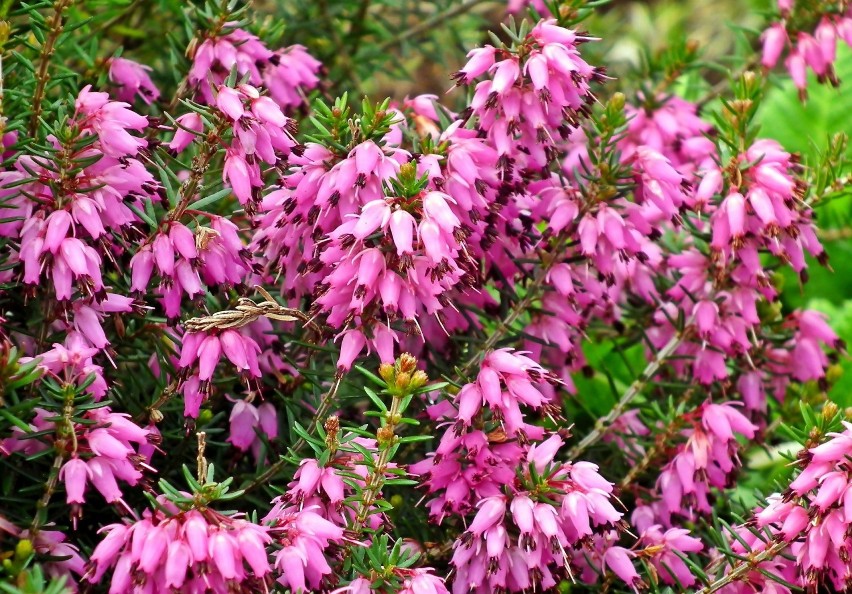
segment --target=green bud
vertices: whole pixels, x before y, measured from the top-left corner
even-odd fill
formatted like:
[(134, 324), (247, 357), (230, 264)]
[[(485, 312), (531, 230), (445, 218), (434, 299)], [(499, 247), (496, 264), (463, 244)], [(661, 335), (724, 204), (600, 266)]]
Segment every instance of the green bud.
[(394, 494), (390, 499), (390, 504), (396, 509), (401, 508), (404, 502), (404, 498), (398, 494)]
[(428, 377), (426, 373), (422, 370), (418, 370), (412, 375), (409, 385), (409, 390), (413, 391), (418, 389), (424, 386), (428, 383)]
[(209, 409), (202, 409), (199, 414), (198, 419), (198, 425), (204, 425), (209, 424), (213, 417), (213, 412)]
[(834, 364), (829, 366), (826, 372), (826, 379), (830, 384), (834, 384), (842, 378), (844, 374), (844, 370), (842, 365), (838, 364)]
[(608, 102), (608, 108), (615, 112), (619, 112), (623, 110), (625, 105), (626, 99), (624, 94), (620, 92), (615, 92)]
[(382, 379), (389, 383), (393, 381), (394, 377), (394, 369), (393, 365), (387, 363), (383, 363), (379, 368), (379, 374)]
[(34, 551), (33, 543), (28, 539), (21, 539), (17, 544), (15, 548), (15, 559), (19, 561), (24, 561), (32, 555)]

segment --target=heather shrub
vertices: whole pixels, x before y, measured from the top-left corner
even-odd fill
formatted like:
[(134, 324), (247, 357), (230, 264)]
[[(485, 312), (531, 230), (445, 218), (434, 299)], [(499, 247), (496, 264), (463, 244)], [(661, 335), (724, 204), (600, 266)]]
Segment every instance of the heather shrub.
[(284, 1), (0, 0), (0, 135), (0, 591), (7, 593), (467, 593), (576, 592), (743, 593), (840, 592), (852, 588), (852, 401), (844, 339), (852, 335), (848, 118), (852, 9), (843, 1), (718, 2), (733, 20), (699, 18), (703, 3), (566, 0), (350, 0)]

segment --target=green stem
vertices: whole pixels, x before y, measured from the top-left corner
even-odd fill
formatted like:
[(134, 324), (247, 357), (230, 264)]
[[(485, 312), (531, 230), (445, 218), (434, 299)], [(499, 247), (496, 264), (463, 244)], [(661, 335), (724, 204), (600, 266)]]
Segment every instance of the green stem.
[(59, 475), (64, 461), (67, 456), (67, 440), (71, 439), (72, 451), (77, 451), (77, 439), (73, 422), (75, 389), (73, 386), (65, 386), (65, 397), (62, 412), (62, 418), (56, 429), (56, 439), (54, 445), (56, 452), (42, 496), (36, 504), (36, 510), (30, 528), (29, 539), (34, 539), (38, 531), (47, 521), (47, 509), (59, 482)]
[[(342, 378), (337, 378), (331, 388), (324, 395), (320, 403), (314, 416), (314, 422), (306, 429), (311, 435), (315, 432), (317, 424), (322, 421), (331, 409), (335, 400), (336, 395), (341, 383)], [(287, 459), (283, 458), (272, 464), (265, 472), (255, 478), (242, 489), (247, 492), (251, 491), (264, 484), (277, 475), (288, 463)], [(290, 449), (293, 454), (298, 454), (304, 447), (307, 443), (305, 439), (300, 437)]]
[[(361, 498), (356, 516), (350, 529), (359, 535), (363, 530), (371, 509), (379, 494), (385, 481), (385, 474), (390, 458), (390, 454), (395, 442), (392, 440), (385, 444), (367, 478), (365, 488), (361, 494)], [(384, 429), (394, 435), (397, 427), (396, 419), (400, 417), (399, 410), (403, 397), (394, 395), (392, 401), (391, 406)]]
[(759, 553), (750, 556), (745, 560), (738, 561), (726, 575), (697, 591), (695, 594), (712, 594), (744, 576), (757, 568), (759, 564), (774, 558), (790, 545), (783, 541), (779, 541)]
[(56, 43), (64, 28), (63, 12), (73, 4), (73, 0), (56, 0), (53, 7), (54, 12), (49, 24), (49, 30), (41, 50), (38, 71), (36, 77), (36, 86), (33, 97), (32, 112), (29, 131), (31, 136), (35, 137), (38, 130), (39, 121), (42, 113), (44, 97), (49, 76), (49, 68), (52, 57), (55, 51)]

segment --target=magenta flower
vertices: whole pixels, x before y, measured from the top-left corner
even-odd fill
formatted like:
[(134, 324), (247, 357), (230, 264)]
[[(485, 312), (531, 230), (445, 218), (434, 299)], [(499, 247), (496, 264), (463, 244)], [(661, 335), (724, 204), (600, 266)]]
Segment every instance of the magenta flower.
[(226, 33), (220, 36), (206, 39), (196, 50), (189, 76), (189, 82), (194, 85), (206, 104), (214, 104), (214, 97), (208, 81), (212, 80), (214, 87), (221, 86), (233, 67), (237, 70), (239, 77), (248, 75), (249, 83), (254, 86), (263, 86), (269, 90), (272, 98), (282, 109), (291, 109), (305, 104), (305, 92), (318, 86), (317, 74), (322, 65), (307, 52), (303, 46), (295, 45), (273, 52), (255, 35), (231, 25), (225, 29)]
[(149, 104), (158, 99), (161, 94), (150, 78), (151, 68), (133, 61), (123, 58), (114, 58), (110, 60), (109, 77), (111, 81), (118, 86), (117, 95), (118, 100), (133, 104), (134, 97), (138, 95), (145, 103)]
[(310, 508), (298, 509), (286, 506), (283, 502), (278, 501), (263, 521), (269, 526), (268, 532), (276, 549), (273, 555), (275, 559), (274, 564), (278, 574), (277, 581), (295, 592), (318, 588), (325, 576), (332, 573), (324, 552), (332, 543), (339, 544), (343, 541), (343, 529), (320, 516)]
[(144, 585), (150, 592), (164, 594), (178, 589), (189, 592), (200, 592), (212, 588), (224, 591), (230, 588), (259, 591), (267, 590), (265, 576), (272, 572), (266, 548), (271, 541), (267, 528), (238, 518), (221, 515), (207, 508), (203, 511), (180, 511), (160, 496), (167, 510), (145, 511), (141, 520), (106, 526), (101, 531), (107, 534), (94, 550), (85, 578), (92, 583), (100, 583), (108, 570), (112, 569), (109, 592), (114, 594), (129, 591), (131, 584)]

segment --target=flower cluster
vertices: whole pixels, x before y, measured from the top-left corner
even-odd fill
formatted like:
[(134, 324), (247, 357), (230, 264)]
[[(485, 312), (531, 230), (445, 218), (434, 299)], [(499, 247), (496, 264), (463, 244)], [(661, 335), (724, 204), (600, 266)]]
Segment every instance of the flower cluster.
[(176, 590), (195, 593), (214, 591), (255, 592), (267, 590), (265, 578), (271, 571), (266, 548), (271, 539), (267, 528), (239, 518), (225, 516), (210, 509), (183, 511), (161, 496), (160, 508), (155, 511), (146, 510), (141, 519), (131, 523), (112, 524), (102, 529), (105, 535), (92, 554), (90, 566), (85, 575), (90, 583), (99, 583), (108, 570), (112, 570), (109, 593), (116, 594), (133, 591), (165, 594)]
[[(773, 574), (783, 576), (790, 582), (816, 590), (822, 585), (841, 591), (848, 587), (851, 574), (848, 559), (850, 518), (849, 513), (850, 474), (849, 455), (852, 451), (852, 425), (844, 421), (844, 431), (830, 434), (828, 441), (803, 452), (800, 461), (803, 468), (783, 495), (776, 494), (770, 497), (765, 507), (757, 509), (751, 520), (736, 532), (742, 534), (753, 551), (762, 551), (774, 543), (762, 533), (754, 534), (747, 528), (752, 525), (763, 531), (767, 531), (775, 541), (787, 544), (795, 559), (795, 563), (780, 557), (760, 569), (771, 569)], [(738, 588), (742, 588), (758, 576), (750, 576)]]
[(116, 57), (110, 60), (109, 69), (109, 80), (118, 87), (115, 92), (117, 100), (132, 104), (136, 96), (140, 97), (147, 105), (159, 99), (160, 92), (150, 77), (151, 68), (147, 66), (128, 59)]
[[(408, 24), (391, 5), (359, 7), (288, 6), (286, 19), (261, 20), (238, 2), (190, 2), (171, 42), (186, 34), (188, 72), (163, 73), (130, 59), (127, 46), (65, 43), (76, 31), (113, 32), (158, 67), (164, 62), (124, 19), (138, 19), (137, 3), (86, 23), (64, 2), (16, 8), (0, 21), (0, 42), (11, 48), (3, 110), (0, 191), (0, 491), (11, 503), (0, 518), (0, 582), (40, 592), (40, 572), (68, 580), (64, 588), (108, 589), (111, 594), (294, 592), (417, 594), (560, 591), (568, 585), (617, 592), (664, 588), (731, 592), (848, 589), (852, 581), (852, 423), (817, 446), (838, 419), (829, 405), (817, 421), (809, 405), (830, 387), (842, 341), (826, 316), (791, 305), (782, 288), (785, 271), (806, 282), (811, 259), (828, 264), (814, 210), (846, 184), (844, 144), (835, 136), (822, 162), (802, 161), (779, 142), (758, 137), (765, 77), (745, 71), (718, 101), (680, 99), (681, 75), (697, 76), (704, 66), (691, 43), (652, 58), (640, 88), (599, 89), (607, 73), (582, 51), (595, 38), (576, 27), (596, 3), (511, 0), (508, 11), (540, 13), (542, 20), (508, 24), (453, 75), (458, 91), (353, 104), (344, 83), (365, 81), (389, 49), (465, 12), (452, 10), (387, 40), (384, 23)], [(852, 15), (845, 3), (779, 0), (781, 19), (764, 34), (763, 64), (768, 70), (783, 58), (800, 91), (808, 68), (833, 85), (837, 38), (852, 43)], [(742, 525), (722, 533), (732, 513), (715, 502), (731, 495), (744, 453), (777, 443), (779, 430), (807, 444), (794, 479)], [(321, 64), (300, 44), (274, 50), (270, 40), (290, 30), (327, 59), (334, 79), (320, 83)], [(806, 432), (789, 422), (800, 396)], [(77, 78), (93, 82), (65, 101)], [(58, 69), (53, 55), (84, 68)], [(171, 486), (182, 471), (188, 493)], [(214, 483), (213, 466), (230, 476)]]
[(178, 366), (181, 370), (184, 390), (185, 415), (194, 418), (198, 416), (199, 409), (204, 399), (210, 392), (213, 375), (223, 355), (236, 368), (238, 373), (248, 382), (261, 377), (257, 355), (262, 351), (255, 340), (244, 331), (232, 329), (226, 329), (222, 331), (198, 332), (188, 332), (183, 335)]
[[(18, 223), (4, 226), (3, 233), (20, 241), (18, 258), (23, 266), (23, 282), (27, 285), (39, 285), (47, 278), (52, 282), (57, 300), (69, 301), (75, 289), (84, 297), (102, 300), (106, 292), (102, 271), (104, 259), (122, 248), (115, 245), (115, 236), (127, 232), (141, 220), (133, 211), (144, 208), (142, 197), (158, 202), (160, 186), (136, 155), (148, 145), (145, 140), (132, 134), (147, 129), (149, 119), (132, 111), (128, 104), (109, 100), (108, 94), (93, 92), (87, 86), (78, 96), (67, 142), (52, 138), (54, 153), (41, 156), (23, 156), (15, 162), (16, 170), (7, 174), (7, 182), (29, 180), (20, 187), (12, 215), (20, 218)], [(56, 194), (56, 188), (62, 188), (62, 194)], [(95, 136), (94, 143), (86, 139)]]
[(263, 439), (272, 440), (278, 437), (278, 424), (277, 411), (271, 403), (264, 403), (257, 407), (252, 403), (246, 400), (239, 399), (234, 404), (229, 419), (229, 436), (227, 441), (241, 451), (251, 451), (256, 460), (261, 460), (261, 449), (263, 445)]
[[(52, 413), (42, 409), (37, 409), (28, 433), (16, 427), (11, 437), (0, 440), (0, 453), (7, 456), (17, 452), (29, 455), (48, 448), (49, 444), (27, 433), (44, 434), (56, 431), (64, 437), (59, 441), (55, 439), (51, 440), (54, 446), (61, 444), (66, 448), (69, 457), (64, 462), (59, 472), (59, 478), (64, 484), (67, 503), (73, 506), (75, 519), (79, 513), (79, 507), (86, 502), (86, 488), (89, 483), (102, 495), (107, 502), (126, 506), (118, 480), (133, 486), (143, 480), (143, 471), (154, 472), (138, 452), (141, 446), (148, 443), (149, 431), (136, 425), (126, 414), (111, 412), (108, 406), (90, 409), (80, 422), (65, 426), (56, 421)], [(70, 436), (64, 436), (63, 432), (70, 432)]]
[(449, 419), (451, 423), (432, 456), (409, 467), (409, 471), (424, 478), (424, 486), (436, 497), (429, 502), (430, 515), (441, 522), (447, 514), (464, 515), (473, 509), (476, 501), (497, 495), (514, 474), (514, 469), (526, 454), (526, 449), (513, 439), (540, 440), (543, 436), (543, 428), (526, 422), (521, 405), (526, 409), (549, 411), (550, 387), (546, 382), (556, 379), (524, 354), (505, 349), (489, 352), (484, 358), (476, 381), (463, 386), (455, 397), (455, 402), (443, 401), (431, 407), (429, 413), (434, 419)]
[(296, 592), (317, 589), (323, 581), (332, 571), (326, 559), (325, 552), (332, 544), (339, 545), (343, 540), (343, 529), (324, 518), (310, 507), (297, 508), (287, 505), (283, 500), (277, 500), (263, 522), (268, 525), (268, 534), (272, 541), (274, 562), (279, 574), (278, 582)]
[[(453, 592), (490, 592), (497, 591), (519, 592), (534, 588), (552, 588), (559, 578), (571, 576), (575, 547), (582, 549), (582, 543), (594, 534), (611, 529), (617, 525), (622, 515), (610, 502), (613, 485), (601, 477), (596, 466), (587, 462), (569, 463), (553, 462), (563, 440), (555, 435), (529, 449), (525, 458), (525, 469), (519, 476), (508, 495), (497, 495), (481, 499), (476, 514), (461, 537), (455, 542), (452, 563), (458, 573)], [(607, 554), (609, 566), (615, 565), (631, 585), (639, 581), (635, 570), (622, 572), (618, 557), (622, 549), (613, 546)], [(576, 551), (577, 558), (582, 558), (582, 551)]]
[(221, 86), (234, 68), (240, 78), (248, 75), (248, 83), (256, 87), (264, 86), (281, 109), (292, 109), (305, 104), (305, 92), (317, 87), (319, 83), (317, 76), (321, 64), (307, 52), (303, 46), (295, 45), (275, 51), (269, 49), (263, 41), (244, 29), (228, 27), (223, 35), (207, 38), (196, 48), (188, 81), (208, 104), (214, 104), (214, 90)]
[(661, 471), (657, 484), (666, 519), (673, 513), (690, 517), (695, 513), (708, 513), (711, 509), (709, 498), (711, 487), (724, 488), (729, 487), (732, 474), (739, 465), (737, 434), (752, 439), (757, 428), (731, 403), (719, 404), (707, 403), (695, 412), (689, 428), (682, 431), (687, 440)]
[(554, 150), (587, 113), (593, 100), (590, 85), (605, 78), (603, 69), (590, 66), (580, 55), (578, 45), (592, 39), (561, 27), (552, 20), (545, 20), (535, 26), (520, 46), (512, 50), (488, 46), (470, 51), (468, 63), (453, 76), (459, 84), (469, 84), (486, 73), (491, 77), (477, 84), (469, 109), (481, 128), (487, 132), (490, 144), (496, 148), (504, 168), (515, 162), (517, 168), (541, 168), (554, 158)]
[(260, 161), (270, 165), (277, 165), (280, 158), (288, 156), (297, 144), (292, 135), (295, 130), (295, 122), (283, 114), (280, 108), (271, 98), (261, 95), (258, 89), (248, 84), (241, 84), (236, 89), (225, 86), (218, 87), (215, 104), (232, 127), (234, 138), (226, 153), (222, 179), (229, 184), (240, 203), (244, 205), (252, 201), (259, 201), (258, 191), (263, 185)]
[(158, 290), (162, 296), (161, 303), (168, 318), (174, 320), (180, 315), (183, 294), (190, 299), (198, 298), (205, 293), (205, 287), (232, 287), (243, 282), (249, 271), (249, 258), (235, 223), (223, 217), (202, 213), (210, 219), (209, 226), (197, 224), (193, 230), (178, 221), (170, 221), (154, 235), (154, 239), (141, 247), (134, 255), (130, 262), (131, 279), (130, 290), (141, 296), (146, 295), (155, 270), (160, 279)]
[(815, 21), (813, 10), (806, 2), (786, 0), (778, 0), (778, 4), (781, 20), (773, 23), (762, 35), (762, 65), (768, 69), (775, 67), (786, 50), (785, 67), (804, 101), (807, 95), (807, 68), (811, 69), (821, 83), (829, 82), (836, 87), (839, 83), (833, 68), (837, 58), (837, 43), (840, 39), (852, 48), (852, 12), (841, 3), (842, 8), (837, 11), (833, 8), (824, 14), (817, 14)]

